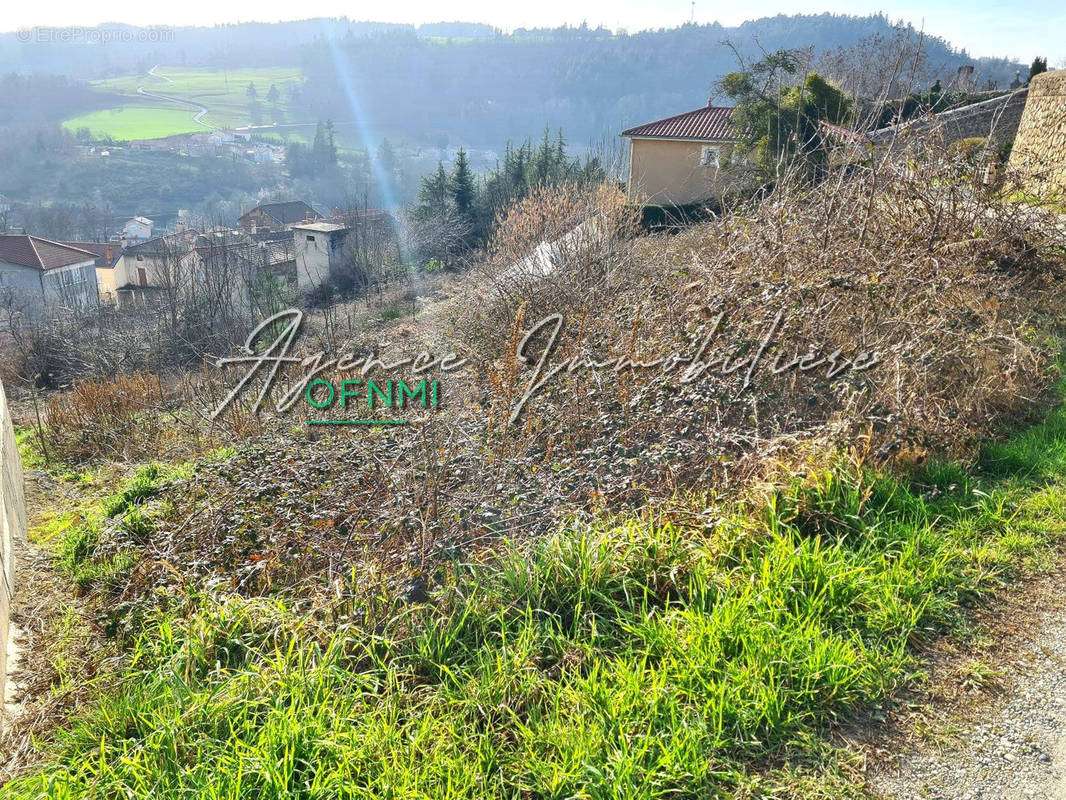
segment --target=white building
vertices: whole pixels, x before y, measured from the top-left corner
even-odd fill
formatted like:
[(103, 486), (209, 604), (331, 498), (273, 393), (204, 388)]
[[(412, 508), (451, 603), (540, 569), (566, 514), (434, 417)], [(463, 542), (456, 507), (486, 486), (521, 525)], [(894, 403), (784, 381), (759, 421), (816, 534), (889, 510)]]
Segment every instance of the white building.
[(329, 222), (317, 222), (293, 226), (297, 284), (300, 291), (310, 290), (325, 283), (332, 270), (339, 265), (345, 240), (351, 228), (340, 224)]
[(29, 235), (0, 235), (0, 304), (13, 310), (39, 314), (50, 308), (83, 309), (95, 307), (99, 302), (96, 273), (96, 254), (79, 248)]
[(138, 216), (126, 222), (123, 228), (122, 238), (127, 246), (134, 245), (151, 239), (154, 225), (153, 221), (142, 216)]

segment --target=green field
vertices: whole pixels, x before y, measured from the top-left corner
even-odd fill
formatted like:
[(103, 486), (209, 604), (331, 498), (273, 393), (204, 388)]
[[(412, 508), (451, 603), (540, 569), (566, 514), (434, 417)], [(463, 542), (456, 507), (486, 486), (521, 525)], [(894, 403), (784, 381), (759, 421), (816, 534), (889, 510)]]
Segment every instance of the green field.
[[(170, 96), (205, 106), (209, 110), (202, 120), (210, 127), (230, 128), (248, 125), (301, 122), (290, 117), (288, 88), (303, 81), (303, 75), (299, 68), (263, 68), (228, 70), (161, 66), (152, 74), (114, 78), (93, 83), (98, 89), (126, 97), (130, 100), (119, 106), (66, 120), (63, 125), (70, 130), (86, 127), (98, 136), (109, 135), (117, 139), (158, 138), (175, 134), (207, 129), (193, 121), (196, 109), (139, 94), (138, 90)], [(259, 101), (253, 106), (247, 95), (248, 84), (255, 84)], [(280, 96), (273, 104), (266, 100), (271, 85), (276, 86)]]
[(177, 134), (207, 130), (193, 121), (193, 112), (180, 110), (176, 107), (170, 108), (131, 104), (86, 114), (67, 120), (63, 124), (68, 130), (75, 131), (87, 127), (95, 137), (110, 136), (117, 140), (161, 138)]

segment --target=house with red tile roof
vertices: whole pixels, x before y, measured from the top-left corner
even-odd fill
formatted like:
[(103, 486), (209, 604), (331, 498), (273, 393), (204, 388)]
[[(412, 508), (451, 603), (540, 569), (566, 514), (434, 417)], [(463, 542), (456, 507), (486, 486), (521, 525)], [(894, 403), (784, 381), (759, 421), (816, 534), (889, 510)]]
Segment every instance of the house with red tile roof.
[(96, 275), (97, 255), (84, 249), (30, 235), (0, 235), (0, 305), (22, 312), (38, 314), (46, 310), (55, 311), (92, 308), (99, 303)]
[(740, 140), (733, 124), (733, 108), (708, 104), (704, 107), (623, 130), (621, 136), (628, 140), (629, 148), (627, 191), (630, 199), (658, 205), (690, 205), (714, 197), (721, 187), (719, 171), (737, 156), (736, 149)]

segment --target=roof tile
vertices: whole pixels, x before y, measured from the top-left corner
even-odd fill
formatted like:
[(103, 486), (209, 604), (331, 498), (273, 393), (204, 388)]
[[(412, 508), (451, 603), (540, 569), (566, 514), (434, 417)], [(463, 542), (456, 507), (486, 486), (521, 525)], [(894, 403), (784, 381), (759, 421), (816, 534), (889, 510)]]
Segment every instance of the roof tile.
[(43, 270), (47, 270), (80, 263), (95, 259), (95, 254), (82, 249), (30, 235), (0, 235), (0, 261)]
[(733, 107), (709, 106), (623, 130), (621, 135), (631, 137), (648, 137), (674, 139), (720, 141), (735, 141), (739, 139), (732, 124)]

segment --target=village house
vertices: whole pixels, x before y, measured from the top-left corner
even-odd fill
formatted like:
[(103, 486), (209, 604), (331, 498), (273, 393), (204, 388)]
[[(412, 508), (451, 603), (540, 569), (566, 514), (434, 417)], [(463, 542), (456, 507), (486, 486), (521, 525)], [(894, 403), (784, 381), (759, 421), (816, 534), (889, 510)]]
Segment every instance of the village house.
[(262, 204), (241, 215), (238, 220), (238, 226), (242, 231), (250, 233), (262, 230), (275, 231), (290, 230), (297, 224), (319, 220), (321, 216), (308, 204), (302, 201), (288, 201)]
[(260, 231), (254, 234), (247, 234), (248, 241), (253, 242), (258, 251), (257, 262), (261, 273), (271, 275), (282, 280), (285, 284), (296, 287), (297, 283), (297, 276), (293, 233), (289, 231), (277, 232)]
[(113, 276), (115, 299), (120, 306), (144, 304), (161, 292), (171, 290), (178, 284), (187, 280), (192, 274), (191, 252), (198, 232), (191, 229), (182, 233), (159, 237), (125, 248), (114, 263)]
[(75, 247), (30, 235), (0, 235), (0, 304), (18, 311), (33, 314), (40, 314), (51, 308), (88, 309), (97, 305), (96, 257), (94, 253)]
[(342, 260), (344, 244), (350, 230), (346, 226), (333, 222), (318, 222), (293, 226), (294, 255), (298, 290), (309, 291), (323, 284), (340, 264)]
[(113, 242), (102, 243), (96, 242), (63, 242), (64, 245), (86, 251), (96, 255), (95, 268), (99, 300), (111, 303), (115, 302), (114, 266), (121, 252), (119, 245)]
[(627, 194), (631, 200), (666, 206), (681, 206), (698, 203), (714, 197), (722, 189), (720, 171), (734, 159), (739, 139), (732, 124), (733, 108), (714, 106), (709, 103), (704, 107), (623, 130), (621, 136), (629, 141)]
[(115, 295), (119, 305), (142, 305), (161, 300), (178, 301), (200, 294), (214, 298), (227, 297), (234, 303), (248, 302), (254, 285), (263, 275), (273, 275), (292, 285), (297, 281), (292, 232), (269, 234), (261, 232), (255, 236), (232, 230), (220, 229), (202, 232), (188, 228), (177, 233), (157, 238), (124, 250), (114, 264)]
[(137, 216), (124, 224), (121, 236), (124, 243), (128, 246), (144, 242), (152, 238), (152, 234), (154, 225), (154, 221), (142, 216)]
[(328, 220), (293, 226), (293, 250), (297, 287), (301, 291), (309, 291), (321, 286), (348, 261), (366, 259), (376, 262), (384, 262), (398, 257), (396, 228), (394, 217), (376, 208), (338, 214)]

